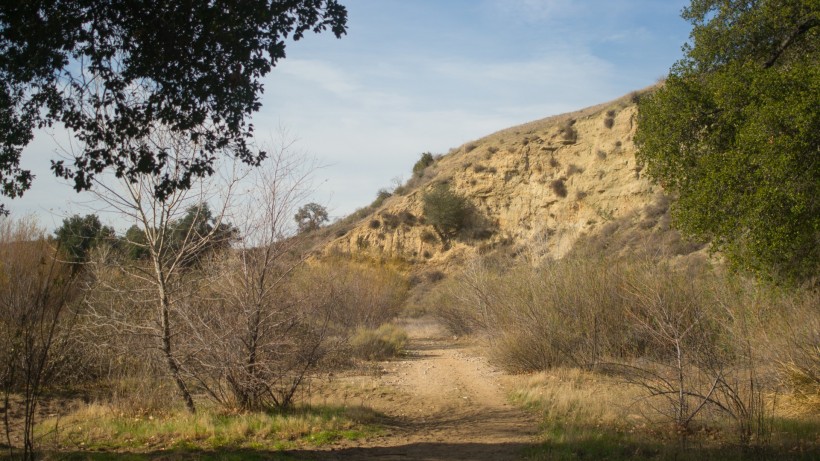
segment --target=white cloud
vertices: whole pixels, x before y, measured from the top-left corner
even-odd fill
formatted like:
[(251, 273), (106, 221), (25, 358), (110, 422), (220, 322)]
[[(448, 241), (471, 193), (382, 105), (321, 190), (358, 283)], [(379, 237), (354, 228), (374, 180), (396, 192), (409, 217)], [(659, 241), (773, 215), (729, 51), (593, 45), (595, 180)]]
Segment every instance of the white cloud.
[(399, 176), (408, 177), (411, 166), (423, 151), (446, 153), (448, 149), (508, 127), (599, 102), (611, 92), (607, 83), (614, 70), (610, 64), (583, 51), (561, 50), (552, 55), (525, 60), (502, 62), (483, 62), (478, 60), (407, 57), (380, 62), (378, 75), (373, 75), (372, 68), (362, 63), (314, 63), (296, 62), (293, 69), (270, 78), (263, 112), (254, 119), (258, 134), (268, 127), (288, 126), (300, 139), (300, 147), (318, 157), (320, 163), (328, 165), (316, 177), (325, 180), (319, 188), (317, 200), (326, 201), (335, 214), (346, 214), (370, 202), (379, 188), (389, 186), (392, 178)]

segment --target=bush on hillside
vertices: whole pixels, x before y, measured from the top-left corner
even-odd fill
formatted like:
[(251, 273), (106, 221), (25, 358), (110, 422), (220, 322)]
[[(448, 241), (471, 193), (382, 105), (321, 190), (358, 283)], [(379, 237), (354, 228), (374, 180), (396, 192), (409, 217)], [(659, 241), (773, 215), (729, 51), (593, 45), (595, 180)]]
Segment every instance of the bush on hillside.
[(421, 154), (420, 159), (414, 164), (413, 168), (413, 172), (414, 176), (419, 177), (423, 175), (426, 168), (433, 164), (435, 160), (432, 154), (427, 152)]
[(469, 204), (466, 198), (452, 191), (450, 187), (446, 184), (439, 184), (423, 196), (423, 209), (424, 215), (428, 223), (432, 225), (443, 241), (452, 237), (465, 227), (469, 213)]

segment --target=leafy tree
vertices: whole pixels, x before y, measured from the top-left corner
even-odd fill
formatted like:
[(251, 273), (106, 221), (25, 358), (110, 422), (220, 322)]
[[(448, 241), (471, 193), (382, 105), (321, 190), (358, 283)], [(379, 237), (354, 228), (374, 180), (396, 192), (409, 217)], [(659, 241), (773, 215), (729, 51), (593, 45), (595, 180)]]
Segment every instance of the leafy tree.
[[(167, 233), (166, 252), (181, 252), (183, 246), (190, 246), (194, 249), (186, 253), (181, 260), (181, 266), (188, 267), (198, 264), (204, 256), (227, 248), (239, 238), (239, 230), (231, 224), (222, 222), (216, 223), (209, 205), (205, 202), (187, 208), (184, 216), (170, 223)], [(150, 255), (144, 230), (135, 224), (127, 230), (124, 236), (122, 245), (128, 258), (134, 260), (144, 259)]]
[(147, 258), (149, 256), (149, 252), (144, 232), (136, 225), (132, 225), (126, 232), (122, 240), (122, 248), (123, 246), (127, 258), (133, 260), (139, 260)]
[(285, 39), (299, 40), (309, 31), (319, 33), (329, 28), (337, 38), (346, 32), (347, 10), (335, 0), (239, 0), (167, 1), (29, 0), (1, 2), (0, 14), (0, 194), (13, 198), (22, 195), (31, 185), (32, 173), (20, 167), (20, 156), (36, 128), (60, 123), (73, 132), (82, 147), (70, 165), (61, 160), (51, 162), (56, 175), (73, 181), (76, 191), (89, 189), (95, 176), (106, 169), (133, 182), (140, 174), (161, 174), (173, 161), (174, 155), (147, 140), (149, 133), (160, 125), (200, 146), (198, 154), (180, 167), (181, 174), (164, 174), (153, 192), (162, 199), (175, 190), (189, 188), (193, 179), (213, 174), (215, 157), (228, 148), (242, 162), (256, 166), (265, 156), (265, 152), (254, 152), (246, 142), (254, 130), (247, 118), (261, 107), (262, 79), (285, 54)]
[(216, 251), (229, 248), (232, 242), (239, 238), (239, 232), (237, 228), (228, 223), (222, 222), (216, 223), (212, 211), (206, 202), (187, 208), (185, 216), (172, 224), (170, 235), (172, 248), (182, 247), (183, 242), (202, 240), (202, 244), (196, 245), (196, 250), (185, 256), (182, 264), (188, 266), (198, 263), (203, 257)]
[(64, 219), (62, 224), (55, 232), (55, 236), (59, 243), (69, 262), (85, 262), (88, 257), (88, 253), (95, 247), (104, 240), (113, 238), (115, 234), (114, 229), (108, 226), (103, 226), (98, 217), (94, 214), (87, 215), (83, 217), (75, 214), (72, 217)]
[(435, 229), (443, 241), (453, 236), (465, 226), (469, 211), (469, 205), (466, 198), (452, 191), (447, 184), (439, 184), (423, 196), (423, 213), (427, 220)]
[(328, 213), (325, 207), (315, 203), (309, 203), (299, 208), (294, 217), (300, 233), (313, 231), (319, 229), (323, 224), (329, 220)]
[(645, 164), (647, 173), (678, 197), (672, 212), (679, 228), (699, 240), (712, 242), (715, 249), (723, 250), (735, 267), (750, 270), (763, 276), (781, 280), (801, 280), (817, 274), (820, 264), (820, 98), (820, 2), (814, 0), (693, 0), (682, 16), (693, 24), (691, 43), (684, 47), (685, 57), (673, 66), (664, 85), (640, 101), (636, 140), (639, 160)]
[(434, 163), (435, 160), (432, 154), (427, 152), (421, 154), (420, 159), (414, 164), (413, 169), (413, 174), (418, 177), (422, 176), (426, 168)]

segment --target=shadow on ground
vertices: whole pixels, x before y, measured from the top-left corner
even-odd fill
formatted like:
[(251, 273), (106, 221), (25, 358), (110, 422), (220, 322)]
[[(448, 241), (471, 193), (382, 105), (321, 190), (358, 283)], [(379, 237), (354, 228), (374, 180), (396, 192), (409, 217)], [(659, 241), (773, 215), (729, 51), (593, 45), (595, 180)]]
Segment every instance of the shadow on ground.
[[(738, 449), (693, 447), (681, 450), (672, 447), (647, 444), (619, 444), (607, 443), (597, 444), (587, 441), (577, 444), (461, 443), (425, 442), (386, 447), (364, 447), (286, 450), (281, 452), (244, 449), (226, 449), (210, 451), (194, 450), (173, 450), (142, 453), (90, 452), (62, 452), (46, 453), (37, 459), (52, 460), (89, 461), (112, 460), (116, 461), (179, 460), (259, 461), (264, 460), (289, 461), (303, 460), (308, 461), (391, 460), (416, 461), (484, 461), (525, 460), (596, 460), (600, 459), (619, 460), (737, 460), (776, 460), (811, 461), (820, 459), (820, 451), (815, 446), (802, 449), (780, 449), (773, 447), (758, 452), (744, 452)], [(0, 454), (0, 460), (17, 459), (8, 457), (8, 453)]]
[[(496, 461), (524, 459), (525, 453), (533, 449), (533, 445), (521, 444), (446, 443), (427, 442), (387, 447), (359, 447), (332, 449), (300, 449), (277, 452), (250, 450), (220, 450), (216, 451), (180, 450), (156, 451), (144, 453), (86, 452), (68, 452), (44, 453), (43, 460), (93, 461), (112, 460), (117, 461), (168, 460), (209, 460), (232, 461), (247, 460), (308, 461), (357, 460), (450, 461)], [(0, 460), (9, 459), (7, 455), (0, 455)]]

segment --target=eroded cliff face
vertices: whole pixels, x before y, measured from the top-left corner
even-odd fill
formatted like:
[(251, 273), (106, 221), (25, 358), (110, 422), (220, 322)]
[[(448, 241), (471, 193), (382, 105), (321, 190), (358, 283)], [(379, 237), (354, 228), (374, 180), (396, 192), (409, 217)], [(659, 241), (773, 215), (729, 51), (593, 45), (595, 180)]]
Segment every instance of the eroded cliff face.
[[(569, 114), (553, 117), (504, 130), (455, 149), (429, 166), (412, 190), (389, 198), (377, 209), (327, 246), (324, 250), (400, 259), (442, 266), (458, 264), (474, 254), (505, 246), (519, 247), (537, 258), (560, 258), (568, 252), (582, 235), (599, 232), (608, 222), (640, 210), (651, 202), (659, 189), (643, 178), (636, 163), (633, 139), (636, 127), (636, 107), (628, 97), (616, 101)], [(447, 182), (454, 191), (466, 197), (474, 208), (470, 221), (460, 235), (443, 243), (423, 217), (423, 196), (434, 184)]]

